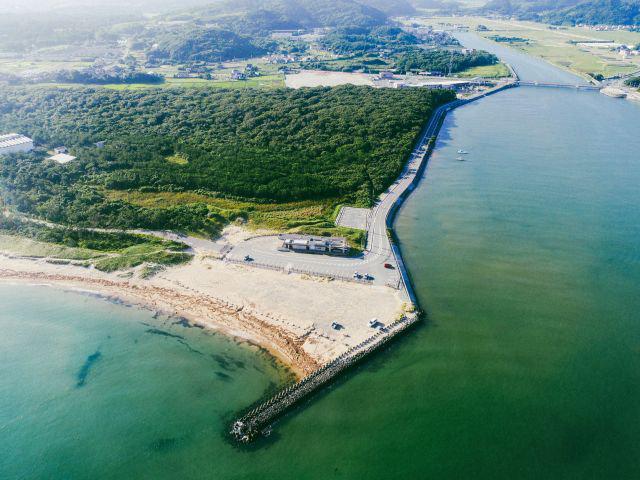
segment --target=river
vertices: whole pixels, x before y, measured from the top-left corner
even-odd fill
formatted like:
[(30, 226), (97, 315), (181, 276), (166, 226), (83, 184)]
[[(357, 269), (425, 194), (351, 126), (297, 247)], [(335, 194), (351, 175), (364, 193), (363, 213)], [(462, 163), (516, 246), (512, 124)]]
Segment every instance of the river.
[[(420, 301), (427, 311), (428, 321), (281, 422), (260, 448), (240, 449), (226, 442), (222, 429), (235, 410), (281, 379), (282, 372), (263, 355), (245, 346), (151, 317), (148, 313), (73, 294), (53, 295), (43, 288), (0, 287), (2, 332), (13, 331), (1, 339), (0, 470), (2, 478), (73, 478), (356, 479), (427, 478), (450, 479), (628, 479), (640, 477), (640, 188), (640, 106), (591, 92), (523, 87), (500, 93), (454, 111), (447, 118), (425, 177), (403, 207), (397, 221), (397, 231)], [(580, 81), (567, 72), (469, 35), (461, 38), (468, 46), (487, 46), (507, 59), (525, 80)], [(458, 148), (471, 152), (464, 162), (456, 160)], [(86, 321), (87, 308), (95, 315)]]

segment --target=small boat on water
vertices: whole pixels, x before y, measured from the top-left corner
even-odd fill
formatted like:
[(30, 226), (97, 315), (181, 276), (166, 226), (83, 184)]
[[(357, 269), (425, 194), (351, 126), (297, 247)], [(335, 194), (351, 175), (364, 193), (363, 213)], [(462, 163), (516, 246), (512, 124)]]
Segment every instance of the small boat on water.
[(461, 161), (465, 161), (465, 158), (461, 156), (460, 156), (456, 158), (456, 160)]
[(460, 149), (459, 151), (458, 149), (458, 154), (464, 155), (468, 154), (468, 152), (464, 150)]

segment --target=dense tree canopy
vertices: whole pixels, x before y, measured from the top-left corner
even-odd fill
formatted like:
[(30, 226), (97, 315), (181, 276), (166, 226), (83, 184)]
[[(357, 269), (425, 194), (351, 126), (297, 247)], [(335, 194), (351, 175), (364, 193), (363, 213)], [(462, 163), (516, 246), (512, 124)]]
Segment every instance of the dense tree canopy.
[(397, 27), (384, 26), (372, 28), (349, 28), (339, 29), (325, 36), (320, 42), (323, 48), (338, 54), (360, 54), (372, 52), (378, 49), (383, 49), (392, 51), (405, 49), (409, 46), (418, 44), (420, 41), (417, 37)]
[(227, 30), (215, 29), (192, 29), (188, 28), (166, 32), (157, 38), (157, 46), (147, 54), (150, 59), (164, 59), (176, 62), (204, 61), (213, 62), (219, 62), (237, 58), (247, 58), (265, 54), (266, 50), (252, 43), (250, 39)]
[(544, 15), (542, 19), (551, 23), (560, 24), (568, 23), (571, 24), (586, 24), (595, 25), (599, 24), (616, 25), (640, 25), (640, 0), (594, 0), (581, 3), (573, 7), (559, 10), (551, 10)]
[(360, 2), (353, 0), (227, 0), (210, 5), (194, 13), (197, 18), (220, 24), (241, 33), (263, 33), (276, 29), (292, 29), (322, 27), (340, 27), (353, 26), (370, 27), (386, 23), (387, 15), (380, 10), (369, 5), (364, 1)]
[[(7, 88), (0, 91), (0, 131), (17, 131), (32, 136), (36, 143), (48, 147), (64, 144), (79, 158), (73, 163), (62, 166), (47, 160), (37, 153), (0, 157), (0, 177), (5, 197), (21, 209), (53, 220), (80, 224), (198, 229), (199, 222), (209, 214), (204, 206), (182, 206), (152, 211), (108, 200), (103, 193), (107, 190), (174, 191), (193, 191), (265, 201), (283, 201), (348, 197), (365, 204), (388, 186), (399, 173), (420, 130), (436, 106), (455, 98), (452, 91), (396, 90), (346, 86), (332, 89), (325, 88), (265, 91), (249, 90), (237, 91), (168, 89), (137, 91), (118, 91), (102, 89), (63, 89)], [(92, 144), (106, 140), (106, 147), (99, 149)]]
[(640, 0), (490, 0), (483, 9), (483, 13), (496, 13), (504, 15), (515, 16), (522, 19), (541, 21), (557, 24), (581, 24), (640, 25)]
[(626, 80), (625, 83), (626, 85), (638, 88), (640, 88), (640, 77), (633, 77), (631, 78)]
[(429, 50), (414, 49), (399, 55), (396, 63), (397, 71), (404, 73), (412, 71), (436, 71), (446, 74), (450, 72), (454, 73), (462, 71), (472, 67), (491, 65), (498, 63), (499, 59), (494, 55), (484, 51), (476, 51), (465, 53), (441, 49), (435, 50)]

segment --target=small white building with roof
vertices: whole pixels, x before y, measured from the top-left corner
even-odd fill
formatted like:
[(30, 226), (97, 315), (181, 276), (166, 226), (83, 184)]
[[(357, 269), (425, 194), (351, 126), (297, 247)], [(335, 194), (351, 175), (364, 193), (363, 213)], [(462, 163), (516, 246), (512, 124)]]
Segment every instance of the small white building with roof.
[(346, 238), (340, 237), (328, 237), (304, 235), (292, 234), (282, 234), (278, 236), (283, 243), (282, 248), (290, 251), (309, 253), (324, 253), (338, 255), (347, 255), (349, 252), (349, 247)]

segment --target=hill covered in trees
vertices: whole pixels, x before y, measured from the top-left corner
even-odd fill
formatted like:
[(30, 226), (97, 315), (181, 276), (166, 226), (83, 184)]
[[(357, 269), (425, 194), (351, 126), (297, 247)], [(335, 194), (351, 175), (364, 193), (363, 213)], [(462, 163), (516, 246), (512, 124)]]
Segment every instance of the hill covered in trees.
[[(205, 204), (198, 203), (160, 208), (145, 208), (114, 199), (108, 192), (189, 192), (203, 196), (245, 199), (257, 202), (281, 202), (343, 198), (366, 206), (397, 177), (424, 123), (437, 106), (454, 98), (453, 92), (416, 89), (405, 91), (350, 86), (333, 88), (263, 91), (252, 90), (234, 91), (171, 89), (136, 91), (117, 91), (101, 89), (64, 89), (6, 88), (0, 91), (0, 130), (16, 130), (29, 135), (46, 148), (66, 144), (79, 159), (63, 166), (46, 160), (43, 152), (0, 157), (0, 183), (4, 199), (21, 210), (57, 222), (88, 226), (135, 227), (205, 230), (221, 221)], [(105, 148), (97, 149), (93, 143), (106, 140)]]
[(424, 71), (439, 72), (443, 74), (456, 73), (473, 67), (493, 65), (497, 64), (499, 61), (498, 57), (485, 51), (476, 51), (465, 53), (440, 49), (436, 50), (413, 49), (398, 56), (396, 63), (396, 70), (401, 73)]
[(297, 29), (323, 27), (334, 27), (355, 26), (370, 27), (384, 24), (387, 20), (387, 14), (382, 11), (363, 2), (359, 2), (352, 0), (229, 0), (198, 9), (193, 11), (193, 18), (214, 22), (238, 32), (249, 33), (261, 33), (281, 29)]
[(640, 25), (640, 0), (594, 0), (581, 3), (575, 6), (557, 11), (550, 11), (544, 15), (544, 19), (550, 23), (561, 24), (565, 23), (576, 24), (584, 24), (593, 25), (597, 24), (620, 25)]
[(581, 24), (594, 25), (598, 24), (621, 25), (640, 25), (640, 0), (496, 0), (492, 0), (481, 10), (485, 13), (495, 13), (505, 15), (516, 16), (522, 19), (541, 21), (557, 24)]
[(220, 62), (236, 58), (248, 58), (265, 54), (265, 49), (253, 43), (249, 37), (239, 35), (231, 31), (214, 28), (185, 28), (177, 30), (169, 31), (156, 38), (156, 47), (147, 53), (149, 60), (170, 60), (174, 62), (188, 62), (197, 61)]
[(398, 50), (403, 50), (410, 46), (419, 44), (422, 41), (412, 34), (406, 32), (399, 27), (382, 26), (370, 29), (366, 28), (358, 27), (338, 29), (330, 33), (320, 40), (320, 45), (325, 49), (337, 54), (360, 54), (372, 52), (379, 48), (383, 48), (389, 51)]

